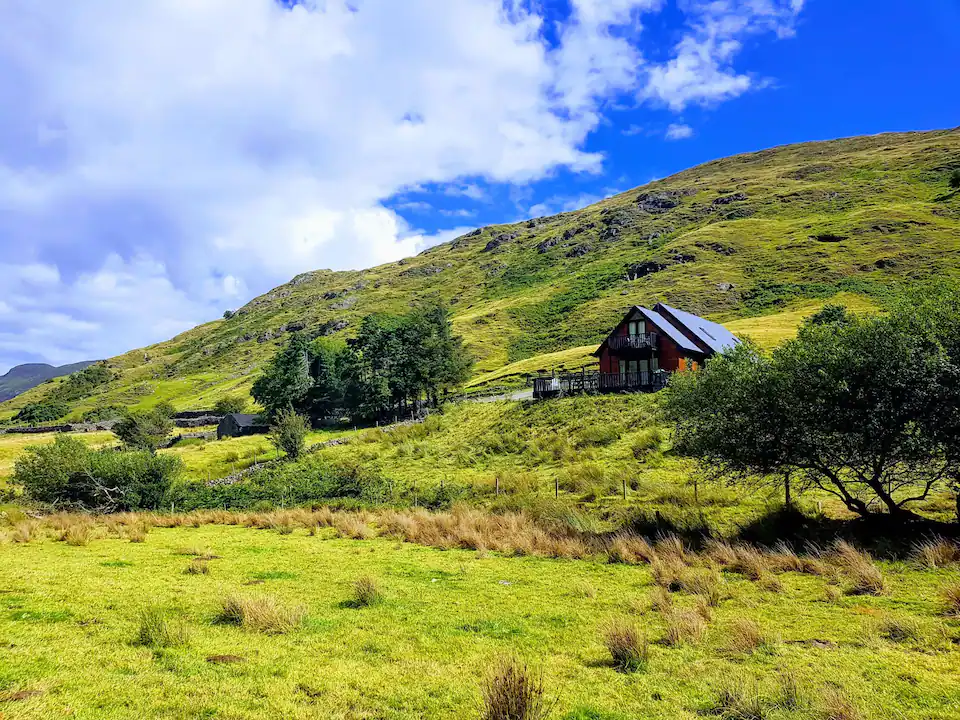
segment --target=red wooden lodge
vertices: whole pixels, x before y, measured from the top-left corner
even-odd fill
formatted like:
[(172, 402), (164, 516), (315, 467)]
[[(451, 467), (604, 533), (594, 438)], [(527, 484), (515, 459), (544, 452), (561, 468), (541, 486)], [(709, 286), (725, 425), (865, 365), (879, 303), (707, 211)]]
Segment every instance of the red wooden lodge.
[(599, 370), (537, 376), (533, 382), (535, 399), (584, 392), (653, 392), (665, 387), (670, 374), (697, 368), (713, 355), (738, 344), (740, 340), (721, 325), (658, 302), (653, 309), (637, 306), (633, 307), (593, 354), (599, 358)]

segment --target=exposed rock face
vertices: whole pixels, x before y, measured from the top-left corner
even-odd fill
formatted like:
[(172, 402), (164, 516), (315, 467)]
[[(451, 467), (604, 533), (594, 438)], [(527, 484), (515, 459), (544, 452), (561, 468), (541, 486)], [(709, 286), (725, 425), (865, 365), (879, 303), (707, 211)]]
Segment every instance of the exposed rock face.
[(542, 254), (546, 253), (549, 249), (558, 245), (560, 240), (557, 238), (551, 238), (542, 242), (537, 245), (537, 249), (538, 253)]
[(594, 249), (590, 244), (581, 244), (575, 246), (566, 252), (565, 256), (569, 258), (573, 258), (582, 257)]
[(830, 233), (822, 233), (809, 236), (809, 239), (819, 242), (832, 243), (840, 242), (846, 239), (846, 236)]
[(443, 272), (444, 267), (430, 266), (422, 266), (411, 268), (400, 273), (401, 276), (408, 277), (425, 277), (437, 274)]
[(490, 252), (508, 242), (512, 241), (518, 237), (518, 233), (501, 233), (489, 241), (485, 247), (483, 252)]
[(683, 264), (697, 261), (694, 255), (677, 250), (672, 250), (667, 253), (672, 264)]
[(632, 264), (627, 268), (626, 279), (630, 281), (634, 281), (654, 273), (659, 272), (667, 268), (667, 265), (654, 261), (647, 261), (645, 262)]
[(307, 272), (295, 276), (288, 284), (291, 286), (297, 286), (311, 281), (320, 276), (320, 273), (316, 272)]
[(342, 289), (344, 290), (333, 290), (325, 292), (321, 297), (325, 300), (333, 300), (337, 298), (347, 294), (348, 290)]
[(735, 285), (731, 283), (723, 282), (716, 285), (717, 289), (722, 292), (728, 292), (734, 289)]
[(678, 206), (682, 197), (697, 194), (695, 189), (690, 188), (679, 190), (665, 190), (642, 193), (637, 197), (636, 201), (638, 208), (644, 212), (651, 214), (658, 214), (666, 212)]
[(356, 296), (348, 296), (335, 303), (333, 303), (330, 307), (335, 310), (341, 310), (348, 309), (352, 307), (357, 303), (358, 299)]
[(725, 256), (730, 256), (736, 254), (736, 249), (718, 242), (699, 242), (695, 244), (699, 249), (709, 250)]
[(721, 196), (714, 199), (712, 203), (715, 206), (721, 206), (743, 201), (749, 197), (745, 193), (741, 192), (731, 194)]
[(328, 336), (345, 329), (350, 325), (346, 320), (340, 319), (326, 321), (318, 327), (318, 334), (322, 336)]

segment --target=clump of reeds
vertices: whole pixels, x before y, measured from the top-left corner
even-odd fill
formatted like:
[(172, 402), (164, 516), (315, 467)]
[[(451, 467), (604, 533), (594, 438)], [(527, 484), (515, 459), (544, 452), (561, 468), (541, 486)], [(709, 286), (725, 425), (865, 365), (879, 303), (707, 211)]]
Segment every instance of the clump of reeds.
[(938, 569), (947, 567), (960, 561), (960, 548), (957, 544), (940, 537), (933, 537), (915, 545), (913, 549), (913, 558), (920, 566), (930, 569)]
[(668, 614), (666, 618), (666, 630), (663, 643), (674, 647), (686, 644), (695, 644), (701, 641), (706, 633), (707, 625), (703, 617), (695, 610), (676, 610)]
[(206, 559), (197, 557), (193, 559), (189, 565), (183, 570), (184, 574), (191, 575), (204, 575), (209, 574), (209, 563)]

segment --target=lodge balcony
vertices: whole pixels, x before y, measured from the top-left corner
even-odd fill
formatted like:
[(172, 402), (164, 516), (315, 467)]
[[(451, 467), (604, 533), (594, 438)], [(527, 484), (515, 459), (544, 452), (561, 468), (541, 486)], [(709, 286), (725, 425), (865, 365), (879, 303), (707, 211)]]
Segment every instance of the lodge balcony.
[(544, 375), (533, 378), (533, 397), (537, 399), (582, 394), (624, 392), (656, 392), (666, 387), (670, 373), (664, 370), (617, 373), (604, 373), (593, 371), (586, 371), (553, 375)]
[(650, 332), (631, 335), (615, 335), (608, 338), (607, 341), (608, 346), (611, 351), (619, 351), (631, 349), (639, 350), (646, 349), (656, 349), (658, 346), (658, 337), (657, 333)]

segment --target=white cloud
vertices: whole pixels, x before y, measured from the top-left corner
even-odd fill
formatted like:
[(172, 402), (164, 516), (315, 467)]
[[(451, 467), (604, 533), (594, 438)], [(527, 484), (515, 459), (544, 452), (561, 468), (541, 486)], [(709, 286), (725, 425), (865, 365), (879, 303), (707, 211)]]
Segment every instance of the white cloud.
[[(655, 97), (673, 106), (735, 93), (707, 91), (685, 59), (707, 46), (700, 70), (717, 69), (717, 83), (726, 82), (737, 37), (784, 18), (775, 0), (718, 0), (691, 11), (698, 28), (677, 50), (676, 67), (649, 68), (635, 46), (643, 15), (659, 10), (663, 0), (572, 0), (572, 16), (562, 21), (556, 45), (544, 40), (544, 20), (518, 1), (505, 10), (503, 0), (308, 0), (288, 11), (273, 0), (101, 0), (91, 3), (15, 0), (0, 4), (0, 244), (15, 273), (0, 283), (8, 307), (30, 314), (30, 326), (0, 322), (0, 366), (28, 353), (58, 361), (96, 357), (167, 337), (307, 269), (360, 267), (396, 259), (451, 236), (418, 232), (386, 205), (392, 197), (425, 186), (475, 201), (487, 199), (482, 183), (528, 183), (563, 167), (575, 172), (598, 172), (604, 158), (583, 148), (606, 103), (623, 94)], [(59, 326), (59, 314), (74, 318), (84, 329), (76, 334), (44, 331)], [(752, 20), (740, 30), (723, 24), (749, 8)], [(27, 283), (45, 284), (43, 292), (26, 292)]]
[(688, 125), (680, 123), (675, 123), (668, 126), (665, 136), (667, 140), (679, 140), (691, 138), (694, 134), (693, 128)]
[(735, 70), (732, 62), (742, 49), (744, 39), (753, 35), (771, 32), (782, 38), (793, 36), (796, 18), (802, 8), (803, 0), (688, 0), (680, 5), (691, 19), (693, 27), (678, 43), (671, 59), (648, 69), (646, 83), (640, 93), (641, 99), (661, 101), (674, 111), (680, 111), (690, 104), (713, 104), (736, 97), (766, 82), (751, 75)]

